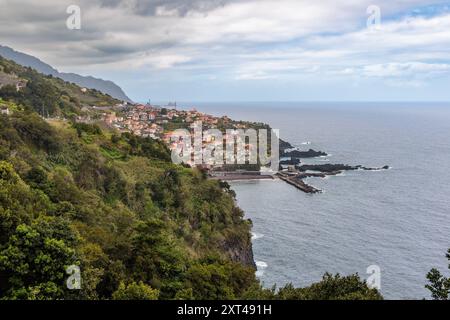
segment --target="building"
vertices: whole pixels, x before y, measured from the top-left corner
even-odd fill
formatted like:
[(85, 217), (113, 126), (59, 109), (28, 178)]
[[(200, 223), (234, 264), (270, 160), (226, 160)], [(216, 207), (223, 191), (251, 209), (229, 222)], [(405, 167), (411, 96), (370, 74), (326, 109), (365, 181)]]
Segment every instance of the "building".
[(106, 123), (110, 125), (117, 121), (116, 113), (115, 112), (111, 112), (113, 113), (106, 114), (104, 120)]
[(16, 90), (19, 91), (26, 87), (27, 83), (26, 81), (22, 80), (21, 80), (17, 82), (16, 85)]
[(1, 108), (0, 106), (0, 111), (3, 116), (3, 114), (5, 115), (9, 115), (10, 113), (10, 111), (8, 107), (6, 107), (2, 106)]

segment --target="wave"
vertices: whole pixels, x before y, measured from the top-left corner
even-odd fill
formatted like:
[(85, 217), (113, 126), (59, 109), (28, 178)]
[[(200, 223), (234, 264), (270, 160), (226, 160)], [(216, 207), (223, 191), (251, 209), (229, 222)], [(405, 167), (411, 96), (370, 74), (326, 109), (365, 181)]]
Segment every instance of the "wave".
[(268, 266), (268, 264), (266, 262), (262, 261), (256, 261), (255, 263), (257, 267), (257, 271), (255, 272), (255, 276), (258, 277), (259, 277), (263, 276), (264, 272), (264, 268), (265, 270)]
[(301, 145), (311, 145), (311, 142), (309, 141), (305, 141), (307, 142), (302, 142)]
[(268, 266), (268, 264), (266, 262), (262, 261), (257, 261), (255, 262), (257, 267), (263, 269), (267, 268)]
[(254, 240), (256, 240), (264, 237), (264, 235), (262, 234), (252, 232), (252, 234), (251, 232), (252, 236), (251, 239)]

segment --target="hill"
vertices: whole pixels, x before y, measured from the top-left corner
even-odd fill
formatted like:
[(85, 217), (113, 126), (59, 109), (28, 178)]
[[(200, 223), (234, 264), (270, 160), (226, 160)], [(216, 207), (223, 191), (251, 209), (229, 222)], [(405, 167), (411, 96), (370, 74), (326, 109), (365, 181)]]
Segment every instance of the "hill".
[[(120, 101), (95, 89), (82, 90), (79, 86), (49, 75), (44, 75), (29, 67), (24, 67), (19, 65), (12, 61), (0, 57), (0, 96), (5, 100), (10, 100), (22, 105), (27, 108), (35, 111), (46, 116), (54, 116), (63, 115), (67, 117), (80, 113), (83, 106), (112, 106), (120, 103)], [(18, 82), (24, 85), (20, 88), (15, 87)]]
[(26, 67), (30, 67), (43, 74), (59, 78), (68, 82), (77, 84), (78, 86), (97, 90), (117, 99), (121, 101), (132, 102), (130, 98), (125, 93), (118, 85), (111, 81), (95, 78), (91, 76), (83, 76), (73, 73), (64, 73), (59, 71), (37, 58), (27, 54), (16, 51), (8, 47), (0, 45), (0, 55), (21, 65)]

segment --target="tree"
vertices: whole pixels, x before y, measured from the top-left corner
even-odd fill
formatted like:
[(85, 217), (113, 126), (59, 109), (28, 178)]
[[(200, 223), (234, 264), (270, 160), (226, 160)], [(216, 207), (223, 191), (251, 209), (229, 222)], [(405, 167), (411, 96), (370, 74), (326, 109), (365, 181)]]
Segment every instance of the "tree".
[(334, 275), (327, 273), (323, 276), (321, 281), (305, 288), (295, 288), (290, 284), (280, 289), (276, 296), (277, 299), (286, 300), (381, 300), (382, 298), (381, 294), (376, 289), (372, 289), (367, 286), (366, 282), (361, 279), (358, 274), (347, 276), (342, 276), (338, 274)]
[(120, 142), (120, 137), (116, 134), (112, 134), (111, 137), (111, 142), (114, 144), (116, 144)]
[(8, 100), (20, 97), (21, 94), (17, 90), (15, 85), (6, 85), (0, 88), (0, 96), (4, 98), (6, 99), (4, 100)]
[(0, 251), (5, 243), (10, 239), (11, 235), (15, 232), (18, 225), (30, 223), (32, 214), (37, 215), (45, 213), (49, 209), (50, 205), (49, 200), (41, 192), (30, 189), (19, 176), (9, 162), (4, 161), (0, 161)]
[(132, 265), (134, 278), (150, 283), (154, 287), (160, 289), (162, 298), (171, 298), (182, 288), (181, 278), (186, 268), (187, 256), (179, 242), (171, 233), (167, 226), (161, 221), (157, 219), (150, 219), (145, 222), (140, 223), (136, 228), (136, 232), (132, 240)]
[(16, 130), (21, 138), (25, 141), (30, 142), (40, 149), (44, 150), (49, 153), (56, 153), (60, 151), (62, 146), (60, 140), (53, 127), (43, 120), (35, 113), (16, 113), (12, 119), (13, 125)]
[(189, 285), (193, 287), (194, 298), (200, 300), (228, 300), (236, 298), (232, 287), (230, 284), (230, 275), (227, 271), (225, 266), (218, 264), (195, 264), (187, 271), (187, 280)]
[(133, 281), (130, 285), (126, 285), (122, 282), (119, 286), (118, 290), (113, 293), (113, 299), (116, 300), (157, 300), (159, 295), (159, 291), (150, 287), (142, 282), (137, 283)]
[[(443, 276), (437, 269), (433, 268), (427, 275), (427, 279), (429, 280), (429, 284), (425, 286), (431, 293), (432, 298), (435, 300), (449, 300), (450, 294), (450, 279)], [(447, 258), (450, 262), (450, 248), (446, 255)], [(450, 263), (449, 268), (450, 270)]]
[(17, 227), (15, 232), (0, 252), (0, 275), (7, 279), (6, 287), (1, 292), (6, 291), (7, 298), (12, 299), (60, 299), (64, 297), (64, 279), (66, 275), (66, 268), (71, 265), (77, 264), (75, 257), (75, 251), (71, 247), (75, 242), (75, 238), (63, 220), (55, 218), (39, 218), (30, 225), (22, 224)]
[(194, 264), (186, 271), (186, 280), (185, 287), (192, 288), (193, 298), (201, 300), (231, 299), (240, 298), (246, 290), (248, 290), (256, 281), (254, 268), (240, 264), (221, 259), (217, 256), (213, 255), (208, 255), (199, 262)]

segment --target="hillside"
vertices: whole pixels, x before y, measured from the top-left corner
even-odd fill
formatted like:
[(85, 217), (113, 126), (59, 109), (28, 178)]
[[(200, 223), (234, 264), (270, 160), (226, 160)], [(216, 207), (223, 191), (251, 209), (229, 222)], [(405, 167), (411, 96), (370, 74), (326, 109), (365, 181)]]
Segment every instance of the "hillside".
[[(158, 290), (161, 298), (173, 298), (177, 295), (186, 295), (198, 298), (233, 298), (239, 296), (255, 281), (249, 231), (250, 223), (244, 220), (242, 212), (234, 204), (233, 198), (226, 185), (208, 179), (200, 172), (171, 164), (168, 149), (159, 142), (126, 134), (118, 136), (102, 131), (94, 125), (73, 125), (63, 122), (54, 122), (51, 127), (34, 113), (17, 111), (11, 117), (0, 117), (0, 280), (0, 297), (17, 298), (69, 298), (71, 293), (62, 286), (65, 266), (79, 265), (83, 271), (83, 288), (78, 298), (110, 298), (122, 283), (142, 282)], [(202, 282), (209, 282), (218, 277), (220, 292), (207, 291)]]
[(95, 78), (91, 76), (83, 76), (73, 73), (66, 73), (60, 72), (54, 68), (35, 57), (14, 50), (8, 47), (0, 45), (0, 55), (21, 65), (26, 67), (30, 67), (43, 74), (59, 78), (68, 82), (77, 84), (78, 86), (97, 90), (117, 99), (121, 101), (132, 102), (130, 98), (125, 93), (118, 85), (111, 81)]
[[(381, 299), (380, 293), (370, 288), (356, 275), (346, 277), (325, 275), (322, 281), (307, 288), (298, 288), (288, 285), (278, 291), (262, 288), (255, 275), (250, 232), (251, 224), (236, 205), (234, 192), (227, 183), (208, 179), (205, 172), (172, 163), (169, 150), (161, 141), (101, 129), (97, 124), (83, 124), (60, 120), (45, 120), (37, 114), (43, 104), (54, 114), (76, 112), (87, 101), (98, 103), (115, 103), (114, 99), (92, 90), (77, 98), (80, 88), (2, 59), (0, 65), (2, 72), (27, 81), (27, 86), (19, 91), (8, 85), (0, 89), (0, 105), (4, 105), (10, 110), (9, 114), (0, 114), (0, 299), (289, 299)], [(70, 290), (66, 284), (68, 266), (81, 268), (81, 290)]]
[[(76, 114), (80, 114), (82, 106), (112, 106), (121, 102), (94, 89), (90, 89), (83, 92), (79, 86), (51, 76), (44, 75), (30, 68), (21, 66), (11, 61), (0, 57), (0, 96), (5, 100), (10, 100), (22, 105), (29, 109), (45, 115), (52, 116), (63, 115), (67, 117)], [(26, 84), (23, 88), (18, 91), (15, 85), (19, 80)]]

